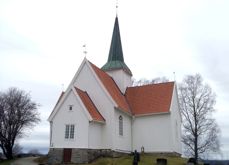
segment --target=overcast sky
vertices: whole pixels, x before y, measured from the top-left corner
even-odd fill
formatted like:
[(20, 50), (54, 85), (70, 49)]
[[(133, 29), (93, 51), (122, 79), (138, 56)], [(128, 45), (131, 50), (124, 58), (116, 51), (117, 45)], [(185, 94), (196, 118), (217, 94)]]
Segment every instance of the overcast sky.
[[(31, 148), (39, 148), (44, 152), (48, 150), (49, 136), (49, 126), (47, 119), (53, 108), (63, 88), (66, 89), (78, 68), (84, 57), (82, 45), (87, 44), (87, 59), (100, 68), (107, 60), (116, 11), (116, 0), (74, 0), (70, 1), (48, 0), (33, 1), (29, 0), (12, 1), (8, 0), (0, 0), (0, 90), (3, 91), (13, 86), (30, 92), (33, 100), (41, 104), (40, 111), (42, 122), (32, 130), (28, 131), (29, 136), (19, 141), (26, 152)], [(135, 79), (145, 78), (150, 79), (164, 76), (174, 81), (174, 71), (176, 81), (180, 82), (186, 74), (200, 73), (204, 79), (213, 89), (217, 96), (216, 112), (214, 115), (221, 129), (222, 158), (229, 159), (229, 80), (229, 72), (228, 68), (229, 62), (229, 0), (210, 0), (202, 1), (196, 0), (188, 1), (182, 0), (178, 1), (164, 0), (160, 1), (152, 0), (119, 0), (118, 14), (123, 50), (125, 61), (131, 70)]]

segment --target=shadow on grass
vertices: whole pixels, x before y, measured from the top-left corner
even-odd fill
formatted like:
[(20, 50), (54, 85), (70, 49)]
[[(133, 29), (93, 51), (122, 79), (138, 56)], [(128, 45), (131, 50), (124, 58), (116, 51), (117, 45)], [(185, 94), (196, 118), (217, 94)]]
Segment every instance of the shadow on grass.
[(15, 159), (11, 160), (8, 160), (0, 161), (0, 165), (10, 165)]

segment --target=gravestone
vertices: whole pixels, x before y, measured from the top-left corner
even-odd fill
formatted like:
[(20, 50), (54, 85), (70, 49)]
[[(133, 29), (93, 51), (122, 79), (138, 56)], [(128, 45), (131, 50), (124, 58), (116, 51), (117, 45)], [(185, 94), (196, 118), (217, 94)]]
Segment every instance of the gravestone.
[(167, 165), (167, 159), (163, 158), (159, 158), (155, 161), (157, 161), (157, 165)]
[(188, 163), (187, 161), (187, 165), (194, 165), (196, 161), (195, 158), (189, 158)]

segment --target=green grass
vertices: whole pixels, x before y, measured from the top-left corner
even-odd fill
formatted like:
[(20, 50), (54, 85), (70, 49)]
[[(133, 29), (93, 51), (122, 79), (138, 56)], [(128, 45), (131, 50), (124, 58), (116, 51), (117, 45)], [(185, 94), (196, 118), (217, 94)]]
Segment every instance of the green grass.
[(48, 157), (46, 156), (41, 156), (39, 157), (34, 159), (34, 162), (39, 163), (37, 164), (42, 163), (46, 163), (48, 161)]
[[(145, 156), (141, 156), (141, 161), (137, 164), (140, 165), (156, 165), (156, 159), (159, 158), (166, 158), (168, 163), (167, 165), (185, 165), (187, 161), (188, 160), (183, 158), (177, 157), (167, 157), (159, 156), (143, 155)], [(116, 158), (100, 158), (94, 162), (86, 165), (131, 165), (132, 165), (133, 157), (134, 156), (124, 156), (126, 157)], [(83, 164), (85, 165), (87, 164)]]
[(0, 165), (9, 165), (15, 160), (5, 160), (1, 162), (0, 161)]
[[(155, 155), (141, 155), (141, 161), (137, 164), (140, 165), (156, 165), (156, 159), (159, 158), (163, 158), (167, 159), (167, 165), (186, 165), (187, 161), (187, 159), (179, 157), (171, 156), (172, 157), (167, 156)], [(110, 158), (104, 157), (100, 158), (93, 162), (88, 164), (80, 164), (83, 165), (132, 165), (133, 157), (134, 156), (122, 156), (124, 157), (116, 158)], [(36, 160), (36, 162), (42, 163), (47, 161), (47, 157), (41, 157)], [(68, 164), (71, 165), (75, 165), (73, 164)]]

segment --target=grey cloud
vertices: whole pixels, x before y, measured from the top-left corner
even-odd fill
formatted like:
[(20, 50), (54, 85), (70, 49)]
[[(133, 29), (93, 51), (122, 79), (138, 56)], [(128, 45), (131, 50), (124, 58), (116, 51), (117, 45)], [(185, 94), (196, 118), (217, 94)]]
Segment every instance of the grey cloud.
[(20, 35), (14, 30), (6, 25), (6, 22), (4, 22), (0, 20), (0, 52), (3, 51), (15, 51), (34, 52), (38, 52), (38, 48), (36, 47), (35, 43), (27, 38), (26, 38), (21, 35)]
[(199, 59), (202, 64), (204, 71), (206, 76), (216, 83), (216, 85), (222, 89), (222, 91), (229, 91), (229, 74), (228, 70), (229, 66), (229, 46), (228, 48), (229, 42), (229, 38), (228, 41), (219, 41), (221, 42), (213, 41), (208, 41), (199, 45), (199, 49), (200, 53)]

